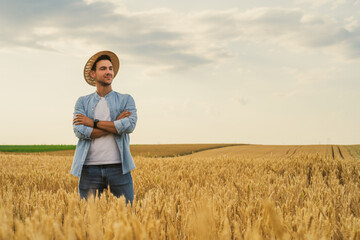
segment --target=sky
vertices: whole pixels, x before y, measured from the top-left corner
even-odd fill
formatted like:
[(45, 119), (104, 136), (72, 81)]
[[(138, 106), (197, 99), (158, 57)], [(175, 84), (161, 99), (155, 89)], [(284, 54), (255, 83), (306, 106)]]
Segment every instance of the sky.
[(78, 97), (93, 93), (96, 89), (86, 83), (83, 77), (83, 68), (87, 60), (97, 51), (110, 50), (116, 53), (120, 60), (120, 69), (112, 85), (114, 91), (132, 95), (135, 100), (138, 114), (136, 129), (130, 136), (132, 144), (203, 143), (298, 144), (360, 144), (360, 0), (260, 0), (244, 1), (226, 0), (222, 1), (206, 0), (191, 1), (137, 0), (2, 0), (0, 4), (0, 43), (1, 105), (0, 144), (77, 144), (77, 139), (73, 133), (72, 122), (74, 106)]

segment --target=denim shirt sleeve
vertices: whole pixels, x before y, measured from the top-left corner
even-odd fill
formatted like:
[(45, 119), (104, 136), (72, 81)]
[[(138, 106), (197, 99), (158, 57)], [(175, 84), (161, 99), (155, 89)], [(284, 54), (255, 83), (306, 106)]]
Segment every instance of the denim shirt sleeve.
[[(90, 140), (91, 140), (90, 136), (92, 132), (93, 128), (83, 125), (77, 125), (73, 124), (73, 129), (75, 134), (79, 139)], [(81, 114), (86, 115), (85, 110), (85, 108), (83, 102), (83, 98), (80, 97), (77, 101), (75, 105), (74, 113), (73, 115), (73, 119), (75, 118), (76, 114)]]
[(136, 125), (137, 119), (137, 111), (134, 100), (132, 97), (133, 96), (128, 95), (127, 103), (126, 104), (125, 109), (132, 113), (129, 118), (125, 118), (118, 120), (114, 121), (114, 124), (118, 134), (128, 133), (132, 133), (134, 130)]

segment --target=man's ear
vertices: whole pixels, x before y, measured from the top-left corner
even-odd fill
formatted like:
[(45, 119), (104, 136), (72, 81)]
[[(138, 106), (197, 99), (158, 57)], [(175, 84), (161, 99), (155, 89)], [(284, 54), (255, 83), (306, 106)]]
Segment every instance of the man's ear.
[(90, 72), (90, 76), (93, 80), (95, 77), (95, 72), (96, 71), (92, 70)]

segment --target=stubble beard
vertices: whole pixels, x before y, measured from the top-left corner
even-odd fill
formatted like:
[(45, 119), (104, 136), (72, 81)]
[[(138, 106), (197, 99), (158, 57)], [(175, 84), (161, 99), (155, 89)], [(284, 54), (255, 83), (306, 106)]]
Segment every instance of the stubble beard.
[(112, 81), (109, 83), (108, 83), (103, 80), (98, 80), (98, 83), (102, 86), (107, 87), (105, 86), (110, 86), (112, 82)]
[(103, 81), (98, 81), (98, 82), (100, 85), (105, 87), (106, 86), (110, 86), (111, 84), (112, 83), (107, 83)]

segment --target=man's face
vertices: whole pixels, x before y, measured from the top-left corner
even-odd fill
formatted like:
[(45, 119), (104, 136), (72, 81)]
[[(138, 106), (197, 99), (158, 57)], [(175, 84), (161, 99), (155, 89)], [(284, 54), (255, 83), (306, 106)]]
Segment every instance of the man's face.
[(91, 71), (90, 73), (91, 77), (95, 79), (95, 82), (97, 82), (101, 85), (103, 86), (107, 86), (111, 85), (113, 79), (114, 73), (112, 63), (108, 60), (100, 60), (96, 65), (96, 71)]

